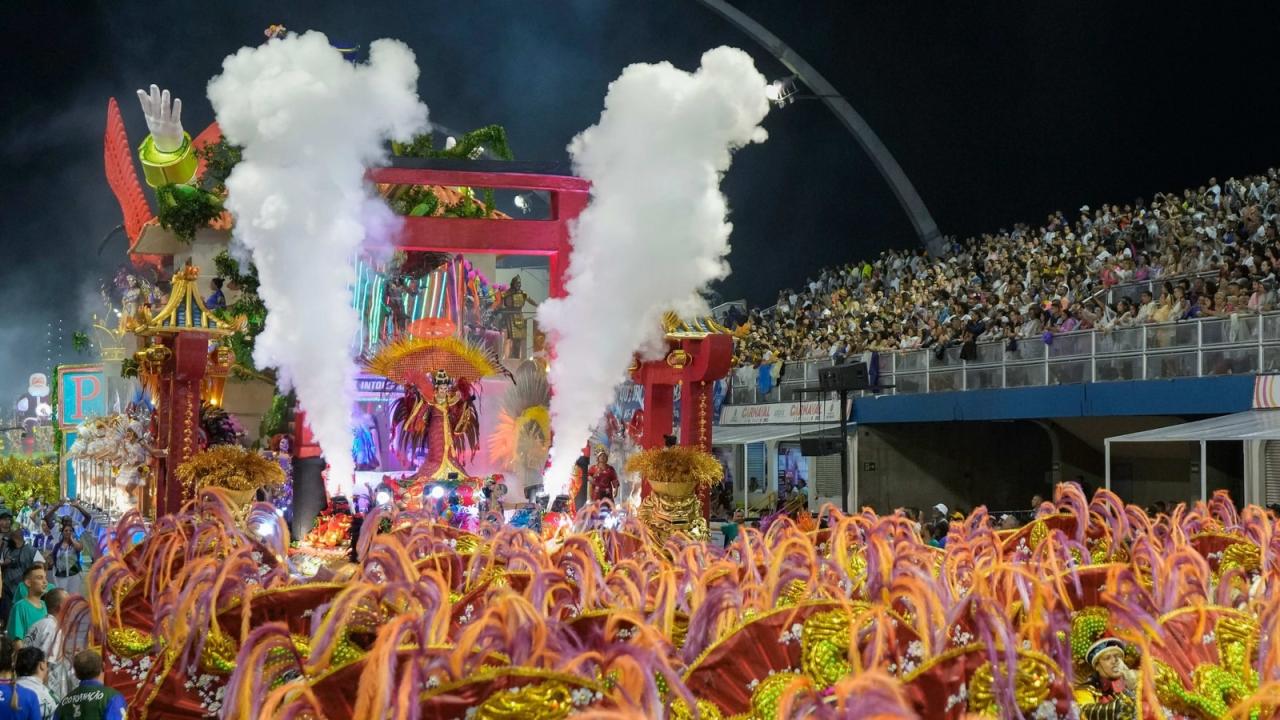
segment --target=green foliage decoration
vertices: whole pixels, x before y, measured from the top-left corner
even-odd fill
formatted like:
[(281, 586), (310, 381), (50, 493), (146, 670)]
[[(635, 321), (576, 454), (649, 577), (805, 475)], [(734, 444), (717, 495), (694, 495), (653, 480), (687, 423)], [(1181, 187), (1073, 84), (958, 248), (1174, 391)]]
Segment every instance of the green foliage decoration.
[(20, 455), (9, 455), (0, 458), (0, 499), (7, 508), (16, 510), (24, 506), (28, 499), (35, 499), (45, 503), (53, 503), (59, 500), (59, 465), (56, 457), (40, 458), (31, 458)]
[[(450, 149), (434, 148), (434, 137), (430, 133), (416, 136), (408, 143), (392, 143), (392, 153), (398, 157), (446, 159), (479, 159), (486, 151), (494, 157), (503, 160), (513, 160), (505, 129), (499, 125), (489, 125), (469, 132), (458, 139), (456, 145)], [(393, 208), (399, 214), (413, 216), (430, 216), (435, 214), (439, 204), (438, 198), (427, 188), (415, 186), (406, 189), (390, 200)], [(476, 203), (474, 192), (464, 187), (461, 200), (446, 206), (441, 214), (447, 217), (475, 218), (491, 216), (494, 203), (494, 195), (492, 189), (483, 189), (483, 203)]]
[(259, 436), (265, 441), (278, 434), (283, 433), (287, 430), (289, 410), (292, 405), (290, 396), (277, 393), (273, 398), (270, 408), (264, 413), (260, 426)]
[(247, 326), (244, 331), (236, 333), (223, 340), (236, 358), (236, 374), (243, 379), (258, 378), (253, 360), (253, 354), (256, 337), (264, 328), (267, 311), (265, 304), (257, 293), (260, 285), (256, 268), (251, 264), (243, 268), (239, 262), (224, 250), (215, 257), (214, 261), (218, 276), (223, 277), (231, 288), (239, 291), (239, 297), (224, 309), (215, 313), (220, 319), (228, 321), (241, 316), (246, 318)]
[(197, 157), (205, 163), (205, 168), (200, 180), (202, 189), (220, 195), (225, 195), (226, 191), (225, 183), (231, 172), (242, 158), (242, 148), (231, 144), (224, 139), (218, 142), (210, 144), (196, 151)]
[(192, 242), (197, 231), (208, 226), (222, 214), (223, 210), (221, 199), (213, 193), (184, 184), (169, 184), (157, 188), (156, 192), (158, 204), (158, 219), (162, 227), (173, 232), (175, 236), (186, 242)]
[(392, 153), (398, 157), (407, 157), (445, 159), (477, 159), (486, 151), (500, 160), (513, 160), (505, 130), (502, 126), (494, 124), (473, 130), (458, 138), (454, 147), (447, 149), (434, 147), (434, 136), (429, 133), (416, 136), (408, 143), (392, 143)]

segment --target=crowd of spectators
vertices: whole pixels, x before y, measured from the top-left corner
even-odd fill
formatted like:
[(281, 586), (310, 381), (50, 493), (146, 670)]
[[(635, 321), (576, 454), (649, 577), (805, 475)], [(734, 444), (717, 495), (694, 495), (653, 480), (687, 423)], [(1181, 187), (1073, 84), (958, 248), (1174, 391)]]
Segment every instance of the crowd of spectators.
[[(71, 601), (83, 602), (85, 574), (94, 557), (98, 524), (87, 510), (69, 501), (50, 507), (31, 500), (15, 514), (0, 506), (0, 627), (0, 718), (11, 717), (48, 719), (56, 716), (60, 705), (73, 704), (78, 680), (101, 680), (101, 657), (97, 658), (97, 673), (82, 677), (81, 656), (73, 657), (65, 641), (74, 634), (75, 644), (86, 645), (86, 628), (61, 611)], [(57, 717), (93, 717), (77, 711)], [(121, 712), (108, 717), (123, 718), (122, 703), (118, 703)]]
[[(755, 365), (811, 359), (844, 359), (861, 353), (961, 346), (963, 354), (978, 342), (1001, 340), (1016, 348), (1017, 339), (1078, 330), (1114, 328), (1271, 310), (1277, 305), (1277, 268), (1280, 264), (1280, 171), (1273, 168), (1262, 174), (1219, 182), (1216, 178), (1197, 188), (1122, 204), (1084, 205), (1072, 217), (1061, 211), (1050, 214), (1038, 228), (1026, 223), (964, 240), (948, 238), (941, 254), (933, 257), (924, 250), (888, 250), (875, 260), (827, 268), (801, 288), (782, 290), (773, 309), (751, 311), (739, 332), (738, 357), (745, 364)], [(1133, 284), (1152, 280), (1155, 293)]]

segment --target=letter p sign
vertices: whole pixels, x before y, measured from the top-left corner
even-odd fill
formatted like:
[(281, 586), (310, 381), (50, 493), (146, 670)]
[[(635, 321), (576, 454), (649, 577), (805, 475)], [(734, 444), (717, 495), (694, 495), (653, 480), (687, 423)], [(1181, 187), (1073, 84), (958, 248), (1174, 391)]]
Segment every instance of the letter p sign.
[(102, 413), (105, 409), (105, 405), (100, 400), (103, 394), (103, 380), (98, 374), (80, 374), (68, 377), (72, 391), (69, 400), (71, 412), (67, 419), (72, 422), (79, 422), (85, 419), (87, 413)]

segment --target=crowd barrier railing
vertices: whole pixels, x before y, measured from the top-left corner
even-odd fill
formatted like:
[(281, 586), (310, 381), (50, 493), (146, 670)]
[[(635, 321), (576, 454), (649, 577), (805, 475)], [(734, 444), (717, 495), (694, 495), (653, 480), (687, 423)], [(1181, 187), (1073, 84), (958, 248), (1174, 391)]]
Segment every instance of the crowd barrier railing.
[[(1265, 314), (1241, 313), (1226, 316), (1104, 330), (1089, 330), (1018, 339), (1013, 345), (1004, 340), (978, 343), (974, 359), (961, 360), (961, 346), (952, 346), (939, 353), (936, 348), (879, 353), (878, 358), (878, 382), (884, 394), (906, 394), (1041, 386), (1077, 383), (1232, 375), (1280, 371), (1280, 311)], [(731, 404), (752, 404), (816, 399), (802, 390), (818, 386), (818, 370), (833, 364), (829, 359), (787, 363), (780, 381), (767, 393), (761, 393), (754, 368), (733, 372), (726, 401)]]

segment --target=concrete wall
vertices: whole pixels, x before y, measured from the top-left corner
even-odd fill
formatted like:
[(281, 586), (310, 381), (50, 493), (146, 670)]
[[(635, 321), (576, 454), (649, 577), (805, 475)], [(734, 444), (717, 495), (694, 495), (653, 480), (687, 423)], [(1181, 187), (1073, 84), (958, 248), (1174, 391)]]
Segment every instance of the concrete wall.
[(952, 508), (970, 509), (983, 504), (994, 510), (1026, 509), (1033, 494), (1047, 492), (1053, 459), (1052, 442), (1044, 429), (1031, 422), (907, 423), (858, 428), (858, 477), (859, 503), (885, 513), (903, 505), (927, 508), (941, 502)]
[(497, 256), (490, 254), (465, 254), (465, 259), (471, 262), (473, 268), (480, 272), (483, 276), (493, 282), (497, 274), (496, 272)]
[(233, 376), (228, 377), (224, 389), (223, 408), (240, 422), (249, 441), (252, 442), (258, 439), (262, 417), (270, 407), (274, 392), (274, 386), (270, 383), (254, 380), (239, 380)]
[[(1193, 443), (1162, 443), (1153, 451), (1142, 447), (1136, 454), (1129, 451), (1137, 446), (1112, 444), (1112, 490), (1127, 501), (1149, 506), (1160, 500), (1170, 503), (1198, 500), (1201, 493), (1199, 466), (1200, 462), (1199, 444)], [(1243, 473), (1244, 469), (1243, 445), (1239, 442), (1212, 442), (1206, 446), (1207, 466), (1206, 479), (1207, 495), (1211, 497), (1215, 490), (1226, 489), (1238, 505), (1244, 501)]]
[[(1171, 418), (1128, 418), (1122, 431), (1080, 436), (1079, 420), (1051, 421), (904, 423), (857, 427), (857, 471), (859, 503), (884, 513), (902, 505), (928, 508), (940, 502), (953, 509), (985, 505), (992, 510), (1027, 510), (1032, 494), (1049, 495), (1054, 482), (1082, 480), (1087, 490), (1103, 487), (1105, 474), (1101, 438), (1109, 434), (1119, 434), (1169, 424)], [(1138, 445), (1112, 445), (1112, 490), (1127, 501), (1149, 506), (1159, 500), (1172, 503), (1200, 498), (1199, 445), (1191, 442)], [(1217, 489), (1227, 489), (1239, 504), (1243, 499), (1244, 458), (1240, 442), (1221, 442), (1208, 444), (1207, 487), (1209, 496)]]

